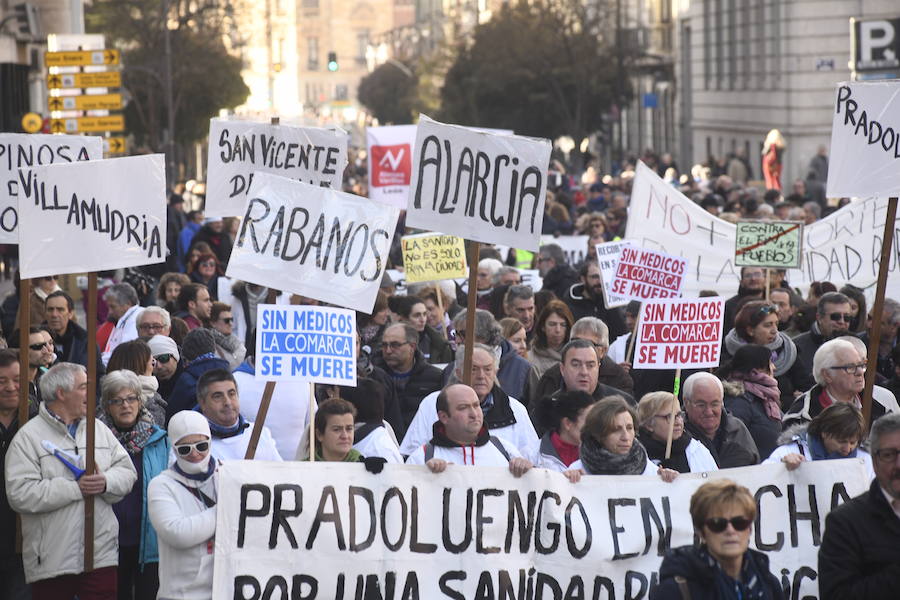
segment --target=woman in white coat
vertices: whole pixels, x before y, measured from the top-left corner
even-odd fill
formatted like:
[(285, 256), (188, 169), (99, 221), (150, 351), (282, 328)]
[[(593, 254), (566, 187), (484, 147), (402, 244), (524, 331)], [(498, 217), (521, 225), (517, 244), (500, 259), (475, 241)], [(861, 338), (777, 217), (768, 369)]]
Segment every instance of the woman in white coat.
[(175, 453), (175, 463), (151, 481), (148, 491), (149, 517), (158, 535), (160, 559), (158, 600), (210, 600), (212, 596), (213, 570), (213, 542), (216, 524), (217, 478), (217, 461), (210, 454), (210, 432), (207, 420), (200, 412), (182, 411), (175, 414), (169, 422), (168, 436)]

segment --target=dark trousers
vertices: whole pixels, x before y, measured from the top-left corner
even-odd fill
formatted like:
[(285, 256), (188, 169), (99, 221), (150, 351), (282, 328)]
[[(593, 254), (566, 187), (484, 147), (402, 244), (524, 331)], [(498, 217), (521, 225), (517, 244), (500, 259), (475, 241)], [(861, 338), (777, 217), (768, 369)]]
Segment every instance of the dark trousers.
[(65, 575), (32, 583), (32, 600), (72, 600), (76, 597), (80, 600), (116, 600), (117, 577), (115, 565), (76, 575)]
[(30, 586), (27, 584), (25, 579), (21, 555), (17, 554), (16, 555), (0, 559), (0, 600), (31, 600), (31, 595)]
[(158, 573), (158, 563), (146, 563), (142, 569), (139, 563), (139, 546), (120, 547), (119, 552), (118, 579), (118, 600), (155, 600), (159, 586)]

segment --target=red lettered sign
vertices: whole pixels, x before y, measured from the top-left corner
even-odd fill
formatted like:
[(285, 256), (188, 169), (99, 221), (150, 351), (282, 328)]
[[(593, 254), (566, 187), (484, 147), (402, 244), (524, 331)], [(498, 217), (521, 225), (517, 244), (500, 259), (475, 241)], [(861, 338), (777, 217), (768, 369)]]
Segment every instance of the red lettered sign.
[(370, 164), (370, 186), (378, 187), (393, 186), (408, 186), (411, 178), (411, 150), (409, 144), (398, 144), (394, 145), (371, 145)]
[(633, 368), (661, 369), (718, 367), (722, 342), (724, 303), (723, 297), (703, 298), (646, 301), (642, 304), (636, 343)]

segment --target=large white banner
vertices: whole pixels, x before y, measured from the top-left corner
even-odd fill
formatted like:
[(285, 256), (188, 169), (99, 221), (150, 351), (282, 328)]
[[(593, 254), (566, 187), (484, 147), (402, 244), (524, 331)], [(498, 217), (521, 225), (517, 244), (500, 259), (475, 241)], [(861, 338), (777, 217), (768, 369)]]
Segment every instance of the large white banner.
[(549, 244), (556, 244), (560, 246), (566, 258), (566, 262), (574, 268), (577, 268), (589, 254), (588, 241), (590, 236), (585, 235), (555, 236), (541, 236), (540, 242), (541, 246)]
[[(626, 238), (643, 247), (657, 249), (687, 258), (690, 266), (682, 292), (684, 297), (697, 297), (701, 290), (711, 290), (728, 297), (737, 292), (740, 269), (734, 265), (735, 226), (708, 213), (665, 182), (643, 164), (639, 163), (630, 204)], [(868, 295), (873, 295), (879, 267), (882, 236), (887, 207), (887, 198), (869, 198), (855, 202), (804, 228), (801, 268), (787, 270), (789, 284), (804, 290), (814, 281), (830, 281), (839, 285), (848, 282), (865, 290)], [(887, 297), (900, 298), (900, 275), (897, 271), (900, 246), (895, 243), (889, 266)], [(895, 238), (900, 235), (895, 226)]]
[(32, 171), (33, 180), (27, 196), (20, 196), (18, 207), (20, 219), (20, 266), (22, 278), (34, 278), (57, 274), (79, 273), (154, 264), (164, 261), (166, 250), (166, 189), (164, 155), (156, 154), (94, 161), (35, 167)]
[(0, 244), (17, 244), (19, 240), (18, 225), (19, 225), (18, 204), (20, 197), (28, 196), (34, 183), (33, 168), (40, 165), (61, 164), (101, 159), (103, 155), (101, 138), (96, 136), (53, 135), (45, 134), (15, 134), (1, 133), (0, 138)]
[(303, 183), (266, 173), (255, 173), (227, 271), (230, 277), (367, 313), (371, 312), (385, 267), (399, 212), (397, 208), (353, 195)]
[(439, 123), (422, 115), (417, 130), (406, 222), (408, 226), (446, 233), (481, 242), (502, 244), (529, 250), (537, 250), (541, 231), (551, 145), (548, 140), (496, 134), (459, 126)]
[(863, 197), (872, 196), (887, 197), (900, 195), (900, 80), (879, 82), (841, 82), (837, 87), (828, 170), (827, 197)]
[(689, 506), (691, 495), (703, 482), (724, 476), (747, 486), (760, 505), (750, 545), (768, 552), (775, 576), (788, 581), (798, 598), (817, 596), (817, 557), (826, 515), (834, 506), (868, 489), (866, 470), (859, 459), (808, 462), (792, 473), (780, 464), (681, 475), (670, 485), (653, 476), (589, 476), (572, 485), (559, 473), (536, 468), (517, 480), (502, 468), (452, 466), (437, 476), (422, 467), (388, 464), (380, 475), (366, 472), (361, 464), (229, 461), (220, 469), (213, 598), (257, 599), (266, 590), (264, 597), (340, 600), (371, 597), (413, 599), (538, 598), (558, 600), (565, 598), (645, 598), (658, 580), (658, 568), (667, 550), (694, 541)]
[(395, 206), (406, 210), (412, 171), (412, 156), (416, 135), (416, 125), (396, 125), (398, 126), (368, 127), (366, 133), (369, 179), (369, 198)]
[(347, 164), (348, 134), (338, 127), (328, 128), (300, 127), (243, 121), (233, 121), (215, 118), (210, 121), (207, 192), (205, 210), (207, 216), (230, 217), (243, 215), (254, 172), (271, 173), (313, 185), (341, 190), (343, 173)]

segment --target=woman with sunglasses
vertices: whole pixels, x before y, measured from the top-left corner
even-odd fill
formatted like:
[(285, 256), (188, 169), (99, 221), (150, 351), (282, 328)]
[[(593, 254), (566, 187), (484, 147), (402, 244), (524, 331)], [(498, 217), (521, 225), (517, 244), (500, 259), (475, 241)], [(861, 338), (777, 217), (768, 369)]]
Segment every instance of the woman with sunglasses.
[[(684, 428), (684, 413), (680, 411), (680, 405), (674, 395), (668, 392), (657, 391), (646, 394), (639, 400), (638, 413), (640, 426), (638, 438), (646, 449), (649, 459), (657, 464), (680, 473), (714, 471), (718, 470), (717, 463), (707, 448), (699, 441), (695, 439)], [(673, 430), (670, 459), (665, 458), (669, 429)], [(676, 411), (673, 416), (673, 403)]]
[(211, 436), (208, 421), (201, 413), (194, 411), (181, 411), (173, 415), (169, 423), (168, 438), (175, 451), (175, 462), (151, 481), (147, 492), (150, 520), (158, 535), (160, 560), (159, 573), (160, 587), (158, 596), (159, 600), (186, 600), (211, 599), (213, 578), (213, 541), (216, 527), (217, 471), (218, 462), (210, 453)]
[(244, 360), (247, 353), (245, 345), (233, 332), (233, 315), (231, 306), (225, 303), (217, 301), (212, 304), (210, 315), (210, 331), (213, 335), (218, 356), (228, 361), (230, 370), (236, 369)]
[(218, 301), (218, 280), (223, 271), (215, 254), (208, 252), (199, 255), (195, 264), (195, 268), (189, 275), (191, 281), (206, 286), (209, 291), (211, 300)]
[(164, 430), (155, 424), (142, 399), (142, 386), (136, 374), (128, 370), (117, 370), (106, 375), (101, 381), (101, 410), (98, 418), (110, 429), (129, 455), (138, 475), (137, 482), (129, 493), (113, 507), (119, 526), (118, 598), (122, 599), (155, 600), (159, 583), (158, 574), (159, 555), (156, 532), (150, 524), (146, 499), (149, 482), (167, 467), (169, 444)]
[(778, 307), (763, 301), (750, 301), (743, 305), (736, 315), (733, 329), (727, 333), (724, 342), (721, 360), (723, 364), (730, 361), (741, 346), (748, 344), (764, 346), (770, 353), (770, 359), (774, 366), (774, 376), (778, 383), (782, 407), (790, 405), (795, 396), (795, 392), (802, 392), (812, 386), (812, 380), (803, 368), (802, 361), (797, 360), (797, 349), (792, 339), (778, 329)]
[(701, 485), (691, 498), (690, 512), (696, 535), (700, 541), (700, 546), (689, 545), (673, 548), (666, 554), (659, 571), (659, 586), (651, 590), (649, 598), (653, 600), (679, 600), (689, 598), (693, 600), (782, 600), (785, 596), (778, 580), (770, 571), (768, 557), (763, 553), (749, 549), (749, 541), (757, 511), (755, 499), (747, 488), (727, 479), (719, 479)]

